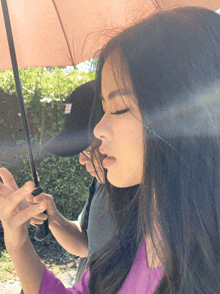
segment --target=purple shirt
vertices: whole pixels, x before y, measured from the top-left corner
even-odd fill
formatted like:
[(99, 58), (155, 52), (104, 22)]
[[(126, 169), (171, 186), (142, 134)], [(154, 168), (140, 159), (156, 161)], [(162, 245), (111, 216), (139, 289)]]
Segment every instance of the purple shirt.
[[(143, 241), (138, 251), (134, 262), (131, 269), (124, 282), (121, 289), (118, 292), (118, 294), (153, 294), (156, 289), (158, 284), (162, 277), (162, 268), (160, 267), (153, 269), (149, 269), (146, 257), (146, 250), (145, 241)], [(88, 288), (89, 278), (89, 268), (84, 272), (81, 278), (79, 283), (74, 285), (72, 288), (65, 288), (61, 281), (55, 277), (53, 273), (49, 271), (44, 267), (43, 277), (39, 294), (89, 294)]]

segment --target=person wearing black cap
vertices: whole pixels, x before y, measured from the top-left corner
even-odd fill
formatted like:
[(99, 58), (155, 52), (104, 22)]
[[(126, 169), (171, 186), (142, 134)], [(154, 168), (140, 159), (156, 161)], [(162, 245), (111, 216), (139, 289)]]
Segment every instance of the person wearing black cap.
[[(89, 256), (107, 242), (113, 235), (115, 231), (115, 222), (113, 217), (109, 211), (108, 203), (108, 195), (104, 187), (100, 182), (103, 181), (103, 171), (99, 169), (97, 163), (97, 169), (98, 175), (96, 174), (90, 159), (90, 146), (93, 142), (88, 139), (93, 137), (92, 130), (90, 133), (89, 122), (93, 99), (94, 98), (93, 81), (80, 86), (74, 90), (67, 100), (65, 108), (65, 117), (64, 128), (44, 146), (42, 152), (55, 154), (56, 156), (69, 157), (80, 153), (80, 163), (86, 166), (87, 169), (94, 178), (89, 188), (89, 197), (77, 221), (70, 221), (63, 217), (56, 208), (54, 200), (52, 196), (47, 194), (45, 196), (48, 202), (48, 206), (47, 211), (49, 227), (54, 236), (61, 245), (65, 249), (72, 254), (80, 256), (79, 265), (75, 281), (75, 284), (79, 282), (81, 276), (87, 267), (87, 261)], [(32, 219), (31, 224), (39, 224), (39, 219)], [(37, 196), (34, 198), (37, 200)]]

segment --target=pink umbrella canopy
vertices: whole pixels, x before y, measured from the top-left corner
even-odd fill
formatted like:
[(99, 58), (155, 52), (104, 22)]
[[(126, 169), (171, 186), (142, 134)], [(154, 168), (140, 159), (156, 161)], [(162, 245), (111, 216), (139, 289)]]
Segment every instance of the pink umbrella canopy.
[[(220, 4), (219, 0), (161, 0), (157, 1), (151, 0), (67, 0), (8, 0), (8, 5), (18, 65), (19, 68), (32, 67), (75, 65), (86, 60), (93, 58), (96, 52), (118, 31), (146, 17), (157, 10), (157, 3), (162, 9), (166, 9), (174, 7), (191, 5), (205, 7), (214, 10), (220, 8)], [(4, 22), (3, 17), (2, 8), (0, 8), (0, 70), (4, 70), (12, 68)]]

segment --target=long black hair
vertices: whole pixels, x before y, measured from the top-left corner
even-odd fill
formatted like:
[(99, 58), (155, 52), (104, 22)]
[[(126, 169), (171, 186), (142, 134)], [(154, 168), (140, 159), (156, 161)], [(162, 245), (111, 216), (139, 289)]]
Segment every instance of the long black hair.
[[(107, 43), (101, 52), (97, 74), (97, 95), (100, 91), (102, 68), (107, 58), (111, 58), (115, 67), (120, 66), (121, 72), (129, 75), (141, 113), (145, 138), (145, 155), (143, 180), (136, 190), (131, 192), (130, 202), (135, 205), (122, 204), (118, 220), (118, 234), (91, 258), (89, 290), (91, 294), (104, 293), (116, 293), (121, 287), (131, 267), (143, 236), (149, 236), (163, 267), (163, 276), (155, 293), (160, 294), (176, 293), (181, 294), (217, 294), (220, 290), (220, 146), (219, 142), (220, 110), (220, 16), (206, 9), (194, 7), (185, 7), (158, 13), (127, 29)], [(116, 204), (117, 193), (111, 193), (110, 196)], [(113, 53), (117, 51), (121, 57), (119, 61)]]

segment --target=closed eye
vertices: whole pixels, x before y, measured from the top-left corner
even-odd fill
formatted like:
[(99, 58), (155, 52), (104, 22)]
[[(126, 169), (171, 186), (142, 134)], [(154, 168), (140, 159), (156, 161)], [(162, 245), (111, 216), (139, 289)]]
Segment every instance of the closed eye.
[(125, 113), (129, 111), (129, 108), (121, 110), (120, 110), (110, 114), (114, 115), (120, 115)]

